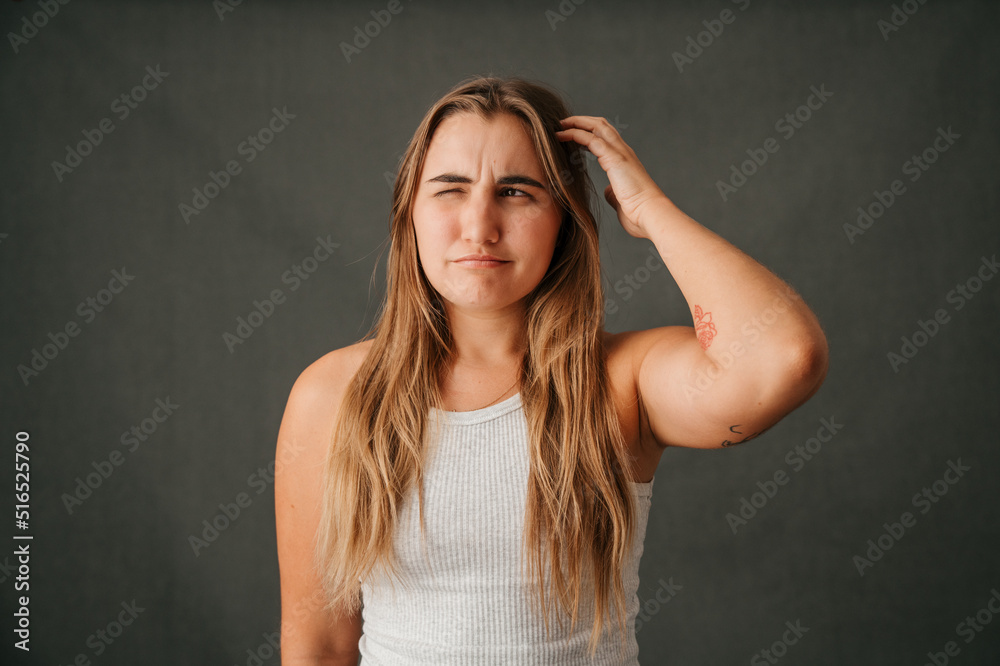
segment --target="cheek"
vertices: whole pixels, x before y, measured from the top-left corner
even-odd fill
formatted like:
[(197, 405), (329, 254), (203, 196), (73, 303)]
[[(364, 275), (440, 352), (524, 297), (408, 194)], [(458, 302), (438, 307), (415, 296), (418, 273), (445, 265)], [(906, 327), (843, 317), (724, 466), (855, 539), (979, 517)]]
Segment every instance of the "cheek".
[(439, 235), (455, 224), (455, 214), (442, 204), (431, 201), (425, 201), (414, 205), (413, 218), (414, 226), (419, 228), (424, 236)]
[(412, 214), (413, 231), (417, 242), (418, 249), (428, 242), (432, 227), (429, 222), (433, 217), (424, 205), (416, 204), (413, 209)]
[(425, 270), (429, 269), (433, 272), (441, 259), (446, 253), (450, 246), (447, 229), (447, 224), (432, 216), (419, 216), (415, 209), (413, 225), (418, 259)]
[(561, 212), (549, 210), (542, 214), (538, 214), (528, 221), (525, 227), (533, 242), (541, 246), (550, 246), (554, 247), (560, 231), (562, 218)]
[(433, 251), (435, 241), (426, 228), (418, 224), (414, 224), (414, 232), (417, 254), (422, 265), (426, 266), (429, 259)]

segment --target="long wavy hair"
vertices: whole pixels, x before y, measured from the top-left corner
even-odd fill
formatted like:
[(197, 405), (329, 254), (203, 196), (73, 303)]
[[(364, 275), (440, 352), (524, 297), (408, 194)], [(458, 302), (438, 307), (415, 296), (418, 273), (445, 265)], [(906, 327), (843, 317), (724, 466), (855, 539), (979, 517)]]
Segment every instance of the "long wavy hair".
[[(556, 139), (560, 119), (570, 114), (559, 96), (544, 86), (520, 79), (479, 77), (457, 85), (429, 109), (408, 145), (394, 182), (386, 296), (376, 323), (364, 339), (373, 339), (370, 350), (345, 392), (327, 459), (321, 521), (316, 540), (317, 565), (331, 610), (356, 614), (361, 608), (361, 581), (377, 568), (397, 576), (391, 540), (402, 501), (415, 489), (419, 496), (420, 525), (423, 536), (423, 444), (429, 407), (443, 408), (439, 381), (455, 356), (445, 309), (419, 263), (412, 216), (413, 204), (428, 147), (438, 125), (451, 114), (474, 113), (488, 119), (502, 113), (517, 117), (532, 140), (549, 189), (563, 213), (556, 247), (548, 270), (536, 288), (525, 297), (525, 350), (521, 365), (520, 394), (528, 427), (530, 464), (522, 560), (537, 583), (533, 594), (549, 634), (549, 612), (554, 599), (576, 627), (584, 585), (593, 585), (595, 609), (589, 648), (594, 655), (612, 601), (624, 643), (626, 603), (621, 574), (629, 558), (635, 529), (635, 505), (626, 471), (632, 468), (610, 389), (602, 339), (604, 318), (597, 221), (590, 210), (594, 192), (580, 145)], [(547, 594), (544, 576), (548, 575), (554, 589)]]

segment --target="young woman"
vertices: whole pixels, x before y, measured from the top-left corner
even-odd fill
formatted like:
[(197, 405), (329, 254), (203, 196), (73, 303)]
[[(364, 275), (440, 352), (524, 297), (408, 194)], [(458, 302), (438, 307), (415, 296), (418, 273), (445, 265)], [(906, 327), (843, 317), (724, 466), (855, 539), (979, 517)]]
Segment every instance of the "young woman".
[[(651, 179), (630, 147), (604, 118), (570, 115), (560, 98), (545, 87), (516, 79), (477, 78), (456, 87), (430, 108), (411, 141), (394, 184), (387, 297), (373, 332), (359, 343), (328, 353), (305, 369), (292, 388), (280, 430), (276, 458), (282, 461), (275, 484), (282, 609), (282, 662), (287, 664), (386, 664), (637, 664), (638, 571), (655, 470), (666, 446), (717, 448), (748, 440), (770, 427), (816, 392), (827, 373), (827, 343), (816, 317), (788, 285), (743, 252), (681, 212)], [(613, 334), (603, 331), (604, 309), (598, 237), (584, 150), (595, 156), (611, 182), (604, 194), (628, 235), (652, 242), (691, 308), (695, 324)]]

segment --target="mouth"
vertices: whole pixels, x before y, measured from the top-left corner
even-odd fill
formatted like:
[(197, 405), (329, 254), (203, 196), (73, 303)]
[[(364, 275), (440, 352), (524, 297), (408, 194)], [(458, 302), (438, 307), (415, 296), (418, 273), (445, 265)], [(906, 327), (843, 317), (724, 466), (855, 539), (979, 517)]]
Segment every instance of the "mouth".
[(467, 255), (456, 260), (455, 263), (468, 267), (482, 268), (498, 267), (511, 262), (486, 254), (478, 254), (476, 255)]

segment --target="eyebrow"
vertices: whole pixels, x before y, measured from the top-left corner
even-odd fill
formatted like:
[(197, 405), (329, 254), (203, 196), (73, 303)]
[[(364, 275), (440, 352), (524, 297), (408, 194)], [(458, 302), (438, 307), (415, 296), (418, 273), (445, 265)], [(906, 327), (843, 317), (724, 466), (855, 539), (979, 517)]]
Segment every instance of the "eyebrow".
[[(515, 174), (501, 177), (497, 181), (497, 185), (525, 185), (545, 189), (545, 186), (536, 180), (527, 176)], [(472, 179), (467, 177), (452, 173), (445, 173), (430, 179), (426, 182), (457, 183), (472, 183)]]

